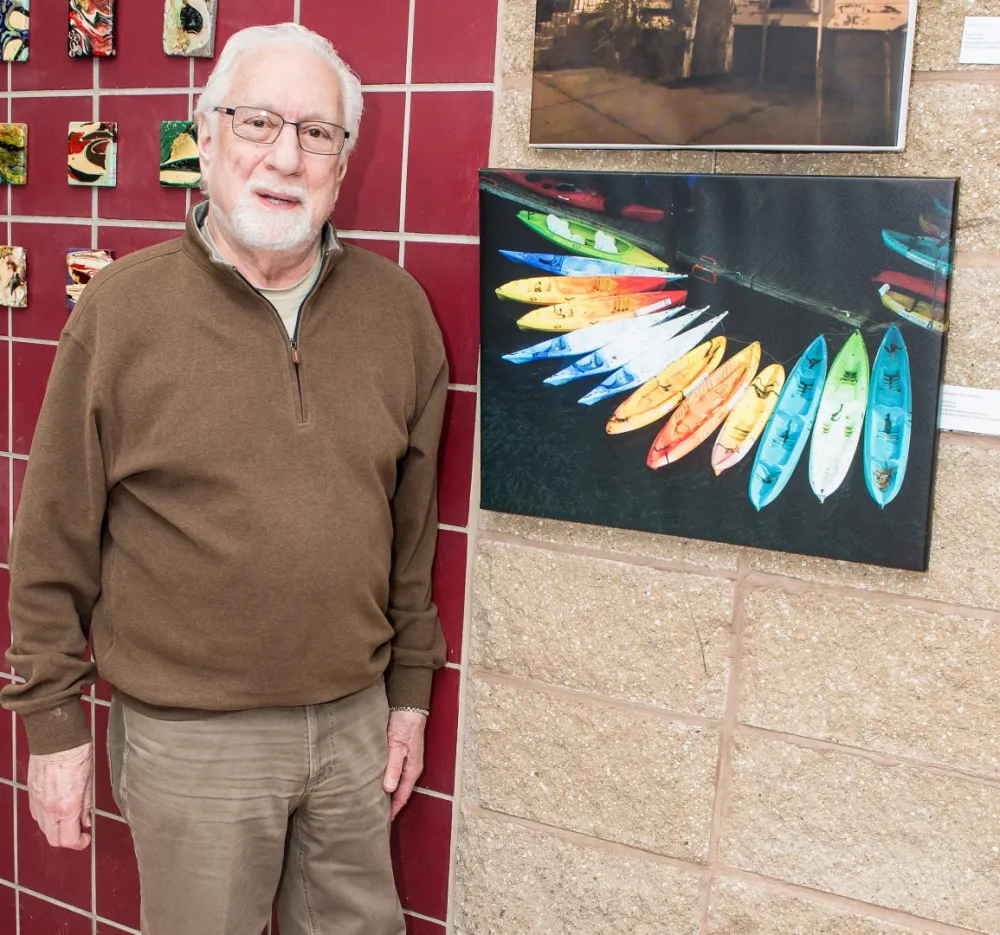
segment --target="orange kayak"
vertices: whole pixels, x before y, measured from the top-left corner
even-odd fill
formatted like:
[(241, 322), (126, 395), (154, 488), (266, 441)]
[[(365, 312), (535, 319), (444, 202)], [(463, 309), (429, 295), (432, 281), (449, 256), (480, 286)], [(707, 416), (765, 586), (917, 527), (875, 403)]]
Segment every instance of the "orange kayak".
[(640, 310), (657, 304), (655, 311), (668, 307), (676, 307), (683, 303), (687, 295), (686, 291), (668, 291), (619, 296), (610, 296), (582, 299), (537, 308), (518, 319), (517, 324), (519, 328), (552, 331), (571, 331), (599, 322), (613, 321), (635, 316)]
[(654, 469), (676, 462), (701, 444), (722, 424), (747, 388), (757, 371), (761, 351), (759, 342), (754, 342), (735, 355), (711, 374), (676, 410), (653, 442), (647, 457), (647, 465)]
[(580, 298), (634, 294), (663, 288), (669, 280), (662, 276), (546, 276), (511, 281), (497, 288), (496, 293), (499, 298), (540, 305), (548, 305)]
[(764, 368), (745, 391), (723, 425), (713, 447), (711, 459), (712, 466), (716, 475), (740, 462), (753, 447), (771, 416), (778, 401), (785, 379), (785, 372), (782, 365), (775, 363)]
[(708, 374), (715, 370), (725, 353), (726, 337), (720, 336), (698, 346), (671, 364), (628, 397), (615, 411), (606, 425), (607, 434), (621, 434), (647, 425), (666, 415), (680, 403), (686, 394), (690, 394)]

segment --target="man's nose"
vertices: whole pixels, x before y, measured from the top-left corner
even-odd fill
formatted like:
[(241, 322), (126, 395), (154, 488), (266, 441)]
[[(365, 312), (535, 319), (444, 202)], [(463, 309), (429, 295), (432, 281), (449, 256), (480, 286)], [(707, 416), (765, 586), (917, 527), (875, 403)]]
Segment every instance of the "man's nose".
[(297, 128), (289, 124), (285, 124), (281, 129), (277, 138), (269, 147), (269, 162), (277, 171), (288, 174), (296, 173), (302, 166), (302, 153), (298, 139)]

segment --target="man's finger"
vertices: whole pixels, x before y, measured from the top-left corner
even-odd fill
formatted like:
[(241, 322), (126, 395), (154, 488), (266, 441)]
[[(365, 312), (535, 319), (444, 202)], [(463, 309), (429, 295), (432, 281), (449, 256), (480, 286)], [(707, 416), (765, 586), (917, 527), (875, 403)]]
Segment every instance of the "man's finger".
[(415, 786), (415, 779), (404, 778), (395, 792), (392, 796), (392, 804), (390, 820), (394, 820), (395, 818), (409, 800)]
[(390, 746), (388, 755), (388, 759), (383, 779), (383, 788), (388, 793), (392, 793), (396, 791), (402, 774), (406, 759), (406, 753), (402, 748)]
[(88, 782), (84, 792), (83, 805), (81, 817), (81, 824), (84, 829), (90, 829), (92, 822), (91, 812), (92, 798), (91, 786)]
[(81, 832), (80, 817), (76, 817), (60, 820), (56, 827), (56, 839), (55, 846), (76, 850), (85, 849), (89, 844), (91, 835)]

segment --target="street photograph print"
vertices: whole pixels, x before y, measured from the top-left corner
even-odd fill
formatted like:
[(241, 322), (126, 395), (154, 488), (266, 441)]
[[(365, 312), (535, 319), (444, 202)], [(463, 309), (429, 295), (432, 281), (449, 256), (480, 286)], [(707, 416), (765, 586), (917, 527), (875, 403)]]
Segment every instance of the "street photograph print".
[(813, 151), (836, 150), (882, 151), (903, 149), (916, 7), (913, 0), (537, 0), (530, 141), (533, 146), (560, 148), (684, 148)]

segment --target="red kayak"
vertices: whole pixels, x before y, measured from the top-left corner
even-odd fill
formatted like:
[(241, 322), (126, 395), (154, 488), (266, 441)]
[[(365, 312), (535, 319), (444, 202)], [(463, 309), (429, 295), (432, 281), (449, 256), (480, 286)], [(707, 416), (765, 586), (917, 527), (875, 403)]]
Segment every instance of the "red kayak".
[(947, 287), (944, 282), (936, 283), (929, 279), (893, 271), (883, 271), (877, 276), (873, 278), (873, 282), (903, 289), (912, 294), (920, 295), (940, 303), (946, 302), (947, 294)]
[(535, 193), (551, 199), (586, 209), (614, 214), (624, 217), (651, 223), (662, 221), (665, 215), (663, 210), (633, 204), (624, 206), (619, 210), (615, 210), (613, 201), (597, 191), (582, 188), (571, 182), (553, 177), (541, 172), (522, 172), (498, 169), (496, 173)]

